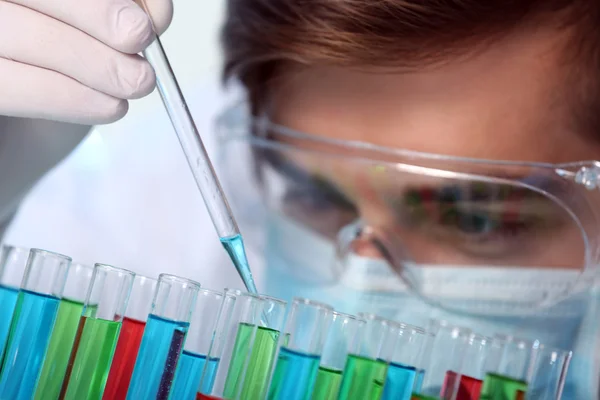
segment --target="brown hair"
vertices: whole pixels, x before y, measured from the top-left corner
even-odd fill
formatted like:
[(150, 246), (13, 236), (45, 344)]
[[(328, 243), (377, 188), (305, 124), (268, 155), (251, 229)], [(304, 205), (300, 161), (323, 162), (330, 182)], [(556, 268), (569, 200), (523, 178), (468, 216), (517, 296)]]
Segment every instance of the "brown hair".
[(556, 24), (557, 29), (573, 32), (566, 52), (574, 81), (567, 84), (574, 89), (572, 97), (577, 100), (577, 109), (582, 109), (589, 128), (590, 118), (600, 120), (600, 1), (596, 0), (229, 0), (223, 35), (225, 58), (224, 78), (236, 77), (247, 87), (255, 110), (259, 107), (267, 83), (274, 76), (276, 68), (283, 62), (290, 61), (305, 64), (322, 63), (341, 66), (373, 66), (411, 68), (438, 63), (482, 48), (498, 38), (516, 29), (533, 24)]

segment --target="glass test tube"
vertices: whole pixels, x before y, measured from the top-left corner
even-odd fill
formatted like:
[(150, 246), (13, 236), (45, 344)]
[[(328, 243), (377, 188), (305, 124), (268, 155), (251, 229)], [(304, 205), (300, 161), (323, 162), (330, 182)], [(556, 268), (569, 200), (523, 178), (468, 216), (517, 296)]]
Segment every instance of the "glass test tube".
[(153, 297), (158, 283), (156, 279), (140, 275), (136, 275), (134, 279), (129, 300), (122, 323), (113, 359), (104, 392), (103, 399), (110, 400), (125, 400), (129, 386), (138, 352), (146, 324), (146, 320), (151, 311)]
[(522, 399), (553, 400), (561, 399), (565, 381), (572, 356), (572, 352), (551, 348), (540, 344), (533, 365), (533, 372), (528, 392), (519, 391), (517, 397), (521, 397)]
[[(198, 299), (195, 307), (183, 351), (177, 367), (172, 389), (170, 395), (170, 399), (175, 400), (195, 399), (197, 392), (208, 392), (212, 386), (219, 360), (218, 358), (207, 359), (210, 348), (216, 333), (217, 324), (224, 298), (223, 293), (201, 288), (198, 294)], [(204, 388), (198, 387), (204, 370), (207, 377), (204, 383)]]
[(312, 400), (337, 400), (339, 389), (342, 379), (342, 375), (349, 352), (357, 347), (357, 343), (364, 328), (365, 321), (354, 316), (346, 314), (340, 313), (333, 311), (331, 318), (331, 325), (324, 346), (314, 388), (312, 395)]
[(261, 308), (260, 305), (261, 300), (259, 296), (232, 289), (224, 289), (223, 298), (215, 330), (215, 339), (211, 345), (207, 357), (209, 359), (219, 359), (214, 376), (211, 376), (206, 369), (202, 373), (200, 381), (198, 396), (199, 399), (219, 399), (224, 397), (225, 385), (233, 352), (236, 335), (239, 326), (244, 323), (249, 324), (253, 324), (258, 321), (258, 314)]
[(487, 363), (490, 352), (492, 339), (487, 337), (476, 334), (471, 334), (468, 338), (467, 343), (464, 349), (462, 368), (459, 375), (456, 371), (447, 371), (446, 378), (441, 395), (442, 398), (451, 398), (451, 393), (445, 394), (445, 388), (457, 388), (455, 400), (464, 400), (479, 399), (481, 392), (483, 381), (487, 371)]
[(75, 339), (79, 322), (84, 308), (84, 303), (87, 296), (93, 273), (93, 268), (82, 264), (72, 263), (68, 272), (62, 298), (59, 304), (56, 320), (35, 394), (35, 400), (54, 400), (58, 398), (61, 390), (62, 384), (67, 368), (71, 352)]
[(19, 291), (7, 341), (0, 377), (0, 398), (15, 400), (30, 400), (33, 396), (47, 350), (71, 261), (67, 256), (38, 249), (32, 249), (29, 254), (21, 286)]
[(516, 338), (511, 336), (501, 335), (495, 335), (493, 338), (490, 359), (487, 366), (488, 371), (484, 380), (481, 392), (481, 399), (488, 400), (503, 399), (507, 398), (512, 399), (516, 397), (518, 392), (527, 392), (529, 383), (533, 370), (533, 362), (539, 346), (539, 342)]
[[(259, 296), (235, 290), (225, 289), (225, 297), (235, 296), (235, 304), (228, 319), (221, 318), (219, 324), (226, 324), (227, 328), (221, 328), (227, 334), (219, 345), (213, 345), (209, 354), (209, 358), (220, 358), (219, 366), (214, 380), (214, 384), (210, 393), (202, 393), (199, 398), (217, 398), (249, 400), (266, 397), (271, 374), (285, 315), (286, 302), (265, 296)], [(207, 377), (205, 372), (200, 383), (202, 388)], [(266, 326), (261, 324), (261, 320), (268, 321)], [(285, 336), (282, 343), (286, 344)]]
[(274, 365), (277, 352), (279, 345), (288, 345), (289, 336), (285, 334), (281, 337), (284, 325), (287, 303), (282, 300), (266, 296), (258, 296), (261, 300), (260, 307), (260, 317), (252, 325), (240, 324), (237, 332), (235, 348), (232, 357), (226, 384), (226, 398), (234, 398), (242, 400), (264, 399), (267, 395), (267, 391)]
[[(470, 330), (462, 327), (454, 326), (445, 321), (432, 320), (429, 325), (428, 330), (432, 335), (431, 349), (428, 365), (425, 371), (422, 386), (421, 392), (417, 394), (412, 395), (411, 399), (420, 399), (439, 398), (447, 400), (455, 400), (461, 376), (462, 367), (468, 339), (471, 334)], [(453, 379), (447, 379), (449, 371)]]
[(324, 345), (330, 325), (333, 308), (328, 305), (301, 298), (294, 298), (289, 311), (284, 332), (290, 336), (286, 343), (281, 345), (269, 390), (268, 399), (273, 400), (302, 400), (310, 397), (313, 391), (314, 386)]
[(361, 337), (356, 341), (356, 347), (349, 352), (344, 369), (338, 395), (339, 400), (355, 399), (378, 400), (382, 397), (389, 362), (392, 355), (389, 350), (390, 337), (396, 336), (400, 325), (392, 321), (377, 316), (373, 314), (359, 314), (359, 318), (364, 319), (365, 325), (361, 333)]
[(182, 351), (192, 312), (196, 302), (200, 284), (194, 281), (168, 274), (160, 274), (154, 298), (151, 313), (148, 317), (127, 395), (128, 400), (149, 399), (167, 399), (170, 391), (177, 363)]
[(17, 300), (18, 292), (22, 282), (25, 269), (27, 264), (27, 260), (29, 253), (29, 249), (10, 246), (3, 246), (0, 249), (0, 356), (3, 354), (14, 310)]
[(416, 370), (415, 381), (413, 387), (413, 396), (415, 395), (422, 394), (422, 388), (426, 369), (428, 369), (431, 358), (431, 353), (433, 345), (436, 335), (432, 332), (425, 330), (425, 336), (423, 345), (417, 361)]
[(84, 309), (80, 319), (74, 345), (71, 351), (68, 368), (61, 388), (60, 399), (74, 400), (101, 399), (103, 394), (120, 330), (122, 319), (127, 306), (135, 274), (130, 271), (103, 264), (95, 264), (91, 285), (85, 303)]
[(390, 337), (388, 341), (389, 352), (393, 355), (388, 369), (386, 381), (383, 392), (382, 399), (387, 400), (410, 400), (418, 373), (417, 372), (419, 360), (426, 337), (425, 330), (419, 327), (406, 324), (401, 324), (396, 337)]

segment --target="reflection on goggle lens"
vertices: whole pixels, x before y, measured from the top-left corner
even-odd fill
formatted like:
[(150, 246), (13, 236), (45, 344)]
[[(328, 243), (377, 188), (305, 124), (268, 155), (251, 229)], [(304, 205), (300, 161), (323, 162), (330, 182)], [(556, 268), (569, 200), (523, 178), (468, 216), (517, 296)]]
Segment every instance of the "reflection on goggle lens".
[(550, 199), (526, 186), (472, 180), (419, 176), (382, 167), (372, 168), (341, 163), (336, 160), (289, 154), (263, 149), (259, 153), (259, 163), (266, 186), (267, 201), (286, 216), (333, 241), (342, 228), (360, 218), (393, 235), (391, 242), (406, 247), (414, 262), (425, 263), (463, 265), (483, 265), (580, 268), (583, 262), (583, 250), (578, 231), (567, 214)]

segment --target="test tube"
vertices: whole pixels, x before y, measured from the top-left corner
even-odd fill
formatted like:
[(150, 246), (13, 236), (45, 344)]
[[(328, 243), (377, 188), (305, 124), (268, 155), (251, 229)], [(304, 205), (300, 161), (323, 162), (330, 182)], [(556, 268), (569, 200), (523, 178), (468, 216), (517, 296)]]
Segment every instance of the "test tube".
[(492, 339), (478, 334), (472, 333), (468, 338), (467, 343), (464, 350), (462, 368), (458, 373), (454, 371), (448, 371), (446, 377), (441, 394), (442, 398), (451, 398), (452, 393), (446, 392), (458, 387), (455, 400), (468, 400), (480, 398), (483, 381), (487, 371), (486, 366), (490, 352)]
[(311, 396), (314, 386), (324, 345), (330, 325), (333, 308), (328, 305), (301, 298), (293, 298), (286, 323), (285, 333), (289, 335), (288, 343), (284, 344), (280, 347), (277, 361), (269, 390), (268, 399), (273, 400), (303, 400)]
[(56, 318), (57, 312), (71, 261), (69, 257), (60, 254), (38, 249), (32, 249), (29, 255), (10, 328), (0, 376), (0, 398), (15, 400), (28, 400), (33, 397)]
[(23, 275), (27, 264), (27, 260), (29, 253), (29, 249), (4, 245), (0, 250), (0, 355), (4, 353), (4, 349), (8, 335), (14, 309), (17, 301), (18, 293), (20, 287), (23, 279)]
[(120, 332), (115, 352), (108, 377), (103, 397), (106, 400), (125, 400), (132, 375), (136, 359), (146, 324), (146, 320), (151, 311), (153, 297), (157, 286), (157, 280), (152, 278), (140, 275), (136, 275), (134, 279), (128, 304), (123, 318)]
[(481, 391), (481, 399), (487, 400), (506, 399), (514, 399), (519, 391), (527, 393), (528, 387), (528, 383), (531, 378), (533, 370), (533, 362), (540, 343), (536, 340), (521, 339), (505, 335), (496, 335), (493, 337), (490, 361), (487, 367), (489, 372), (485, 376)]
[[(217, 330), (226, 332), (225, 337), (218, 343), (213, 343), (208, 357), (220, 359), (212, 388), (208, 394), (205, 385), (207, 377), (206, 367), (201, 380), (201, 393), (199, 397), (203, 399), (217, 398), (243, 400), (262, 399), (266, 397), (270, 377), (284, 321), (286, 302), (266, 296), (260, 296), (235, 290), (225, 289), (225, 298), (235, 297), (235, 303), (229, 316), (221, 314)], [(287, 342), (284, 337), (283, 344)]]
[(357, 399), (380, 399), (382, 395), (387, 373), (388, 365), (392, 355), (389, 349), (389, 339), (397, 334), (399, 324), (372, 314), (361, 313), (357, 316), (365, 321), (365, 325), (357, 342), (355, 348), (350, 351), (345, 365), (338, 395), (338, 400)]
[(120, 330), (123, 316), (127, 307), (135, 274), (127, 270), (103, 264), (95, 264), (91, 285), (85, 303), (83, 312), (80, 319), (74, 345), (71, 351), (68, 368), (61, 388), (60, 399), (73, 400), (101, 399), (105, 388), (106, 382)]
[(390, 349), (388, 350), (393, 354), (390, 364), (388, 368), (387, 377), (382, 397), (383, 400), (410, 400), (415, 383), (420, 354), (425, 343), (426, 336), (425, 330), (419, 327), (406, 324), (400, 324), (396, 337), (390, 337), (387, 345)]
[[(446, 321), (432, 320), (429, 325), (428, 330), (432, 335), (431, 350), (428, 365), (425, 372), (421, 392), (412, 394), (411, 399), (432, 399), (430, 398), (449, 400), (455, 400), (457, 394), (463, 366), (463, 362), (469, 336), (472, 332), (468, 329), (452, 325)], [(454, 379), (447, 380), (448, 372), (451, 372)]]
[[(230, 370), (234, 366), (231, 362), (234, 354), (237, 334), (240, 326), (244, 325), (255, 326), (259, 320), (262, 301), (259, 296), (232, 289), (225, 289), (223, 301), (217, 323), (215, 339), (210, 348), (207, 358), (220, 360), (213, 378), (206, 369), (202, 372), (199, 388), (199, 399), (218, 399), (225, 398), (225, 391)], [(253, 345), (254, 336), (249, 336), (247, 346)], [(230, 305), (228, 313), (224, 312), (225, 303)], [(232, 374), (237, 372), (232, 370)]]
[(572, 356), (572, 352), (553, 348), (543, 345), (539, 345), (533, 365), (533, 372), (528, 392), (521, 391), (517, 393), (517, 400), (519, 396), (523, 399), (548, 400), (556, 400), (561, 399), (567, 373)]
[(188, 329), (192, 311), (196, 302), (200, 284), (194, 281), (168, 274), (160, 274), (151, 312), (147, 320), (127, 395), (127, 400), (150, 399), (167, 399), (170, 391), (177, 363), (181, 354)]
[(416, 369), (415, 381), (413, 387), (413, 395), (418, 394), (422, 394), (422, 390), (425, 372), (428, 367), (431, 360), (432, 353), (432, 348), (436, 337), (435, 333), (431, 332), (426, 329), (425, 332), (424, 344), (418, 357)]
[(224, 298), (223, 293), (201, 288), (198, 294), (198, 299), (193, 314), (184, 349), (178, 364), (172, 389), (169, 399), (176, 400), (195, 399), (197, 393), (202, 391), (199, 386), (203, 371), (206, 369), (207, 378), (204, 384), (204, 391), (210, 391), (218, 364), (218, 358), (207, 358), (211, 345), (215, 336), (219, 314)]
[(324, 346), (314, 388), (312, 395), (312, 400), (337, 400), (339, 389), (342, 379), (342, 375), (349, 352), (357, 347), (357, 343), (364, 328), (365, 321), (354, 316), (333, 311), (331, 318), (331, 325)]
[[(286, 301), (267, 296), (258, 296), (261, 300), (260, 307), (260, 318), (252, 325), (240, 324), (237, 333), (235, 350), (233, 354), (230, 369), (231, 375), (228, 375), (226, 386), (226, 397), (242, 400), (265, 399), (267, 392), (279, 344), (286, 345), (289, 339), (289, 335), (280, 336), (283, 330), (286, 312)], [(249, 343), (250, 336), (254, 336), (253, 343)]]
[(36, 390), (34, 399), (39, 400), (54, 400), (58, 398), (61, 390), (62, 384), (67, 368), (71, 352), (75, 339), (79, 322), (81, 317), (93, 273), (92, 267), (77, 263), (72, 263), (67, 276), (62, 298), (59, 304), (56, 320)]

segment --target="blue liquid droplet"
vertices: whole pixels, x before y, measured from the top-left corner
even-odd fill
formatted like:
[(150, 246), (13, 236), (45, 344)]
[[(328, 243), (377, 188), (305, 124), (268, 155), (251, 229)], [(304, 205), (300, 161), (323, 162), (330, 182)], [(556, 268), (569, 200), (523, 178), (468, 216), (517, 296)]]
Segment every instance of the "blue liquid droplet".
[(223, 246), (229, 255), (235, 266), (247, 290), (252, 293), (258, 293), (255, 284), (246, 254), (244, 244), (242, 237), (239, 234), (234, 236), (222, 238), (220, 239)]

